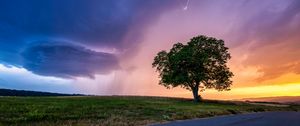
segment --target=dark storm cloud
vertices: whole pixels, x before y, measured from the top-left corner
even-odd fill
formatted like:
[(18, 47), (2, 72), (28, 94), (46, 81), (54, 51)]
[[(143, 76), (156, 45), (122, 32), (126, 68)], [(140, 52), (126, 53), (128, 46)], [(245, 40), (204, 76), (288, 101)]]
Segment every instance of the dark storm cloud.
[(56, 43), (46, 44), (42, 43), (40, 44), (33, 45), (24, 50), (24, 52), (22, 53), (24, 65), (23, 67), (37, 74), (42, 75), (49, 76), (66, 77), (66, 78), (79, 76), (95, 78), (94, 77), (95, 74), (106, 74), (114, 70), (119, 68), (117, 59), (114, 55), (107, 53), (97, 52), (77, 46), (65, 44)]
[[(134, 53), (138, 46), (143, 34), (142, 34), (146, 27), (157, 18), (161, 12), (181, 3), (173, 0), (148, 0), (144, 1), (140, 0), (29, 0), (25, 1), (21, 0), (2, 0), (0, 3), (0, 63), (7, 65), (12, 65), (25, 68), (37, 74), (41, 75), (63, 77), (87, 76), (92, 77), (96, 74), (105, 74), (112, 70), (116, 69), (118, 65), (118, 61), (116, 54), (112, 54), (101, 52), (95, 52), (86, 48), (93, 47), (93, 49), (102, 48), (107, 48), (116, 50), (122, 54)], [(65, 43), (65, 41), (71, 42), (71, 44)], [(59, 40), (59, 45), (55, 40)]]

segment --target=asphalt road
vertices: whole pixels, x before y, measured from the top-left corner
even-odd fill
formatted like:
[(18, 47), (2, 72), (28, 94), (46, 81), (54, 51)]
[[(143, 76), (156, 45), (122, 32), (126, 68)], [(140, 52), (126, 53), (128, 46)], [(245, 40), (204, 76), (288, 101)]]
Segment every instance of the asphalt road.
[(300, 126), (300, 112), (261, 112), (263, 113), (258, 113), (246, 114), (236, 115), (222, 116), (210, 118), (198, 119), (180, 121), (176, 121), (163, 124), (157, 124), (153, 126)]

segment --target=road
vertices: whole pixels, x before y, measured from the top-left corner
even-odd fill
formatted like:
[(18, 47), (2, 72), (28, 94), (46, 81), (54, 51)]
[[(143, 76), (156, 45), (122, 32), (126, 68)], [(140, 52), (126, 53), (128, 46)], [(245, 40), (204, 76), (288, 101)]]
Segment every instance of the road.
[(300, 126), (300, 112), (263, 112), (261, 113), (244, 114), (236, 115), (223, 116), (208, 118), (179, 121), (175, 121), (163, 124), (157, 124), (152, 126)]

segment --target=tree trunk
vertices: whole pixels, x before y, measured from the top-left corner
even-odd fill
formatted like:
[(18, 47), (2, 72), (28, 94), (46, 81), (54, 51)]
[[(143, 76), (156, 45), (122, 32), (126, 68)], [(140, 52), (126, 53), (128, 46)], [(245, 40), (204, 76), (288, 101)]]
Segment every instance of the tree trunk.
[(198, 92), (199, 87), (196, 87), (192, 89), (193, 94), (194, 98), (194, 102), (200, 102), (200, 98)]

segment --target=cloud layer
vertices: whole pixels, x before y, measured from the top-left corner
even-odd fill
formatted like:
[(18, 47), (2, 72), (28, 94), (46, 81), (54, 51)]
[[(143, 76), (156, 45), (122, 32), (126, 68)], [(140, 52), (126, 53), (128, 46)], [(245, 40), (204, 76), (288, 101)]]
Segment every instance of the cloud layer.
[[(299, 55), (300, 55), (299, 47), (300, 43), (299, 41), (300, 39), (300, 1), (296, 0), (289, 0), (287, 1), (274, 1), (272, 4), (268, 1), (262, 2), (257, 8), (258, 12), (254, 13), (254, 15), (248, 20), (243, 23), (239, 29), (237, 33), (239, 33), (238, 46), (247, 46), (248, 53), (247, 58), (243, 63), (244, 65), (251, 66), (255, 66), (259, 67), (258, 71), (264, 74), (256, 80), (262, 81), (276, 78), (289, 73), (300, 73), (299, 65), (300, 61)], [(251, 1), (249, 5), (253, 4), (258, 1)]]
[(40, 75), (61, 77), (68, 78), (81, 76), (84, 77), (89, 77), (94, 78), (94, 74), (106, 74), (110, 72), (119, 68), (117, 58), (112, 54), (100, 52), (96, 52), (85, 48), (77, 46), (58, 43), (53, 43), (53, 42), (45, 44), (45, 42), (41, 42), (41, 44), (36, 44), (31, 46), (27, 48), (22, 52), (23, 62), (23, 67), (32, 72)]
[(7, 65), (11, 65), (25, 68), (33, 73), (45, 76), (53, 76), (65, 78), (84, 76), (87, 77), (94, 77), (95, 74), (106, 74), (119, 68), (119, 62), (117, 57), (125, 57), (135, 53), (143, 36), (142, 31), (159, 16), (161, 12), (178, 4), (178, 1), (168, 0), (164, 1), (154, 0), (149, 1), (131, 0), (130, 1), (94, 0), (85, 1), (79, 0), (63, 0), (65, 1), (49, 0), (40, 1), (38, 0), (20, 1), (2, 0), (0, 4), (0, 63)]

